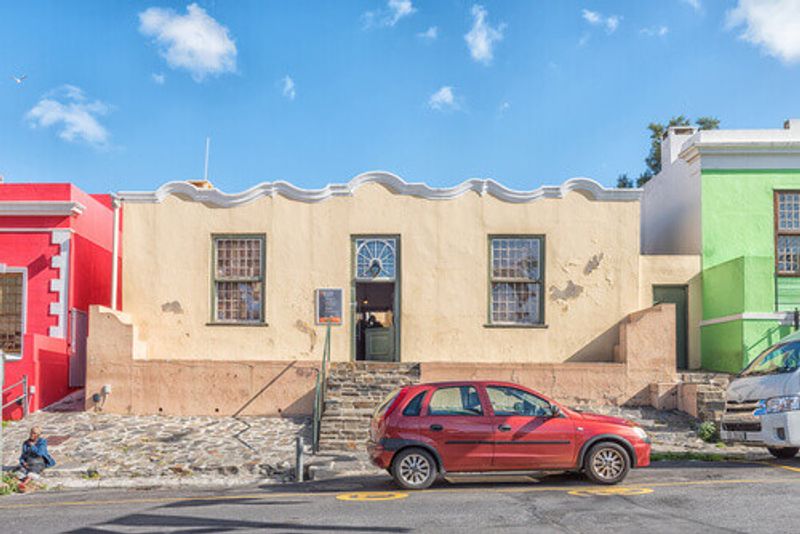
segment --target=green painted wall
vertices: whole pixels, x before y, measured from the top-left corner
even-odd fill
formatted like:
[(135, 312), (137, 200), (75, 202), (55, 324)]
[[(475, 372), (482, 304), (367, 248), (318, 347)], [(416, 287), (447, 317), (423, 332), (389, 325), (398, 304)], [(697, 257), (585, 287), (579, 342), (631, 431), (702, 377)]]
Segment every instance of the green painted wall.
[[(703, 316), (704, 320), (751, 312), (773, 312), (776, 308), (776, 284), (778, 289), (778, 301), (785, 310), (800, 306), (800, 279), (774, 278), (774, 191), (782, 189), (800, 189), (800, 170), (706, 170), (701, 174)], [(702, 363), (704, 368), (717, 371), (738, 372), (765, 348), (790, 332), (790, 327), (780, 327), (776, 321), (751, 319), (706, 326), (701, 329)]]

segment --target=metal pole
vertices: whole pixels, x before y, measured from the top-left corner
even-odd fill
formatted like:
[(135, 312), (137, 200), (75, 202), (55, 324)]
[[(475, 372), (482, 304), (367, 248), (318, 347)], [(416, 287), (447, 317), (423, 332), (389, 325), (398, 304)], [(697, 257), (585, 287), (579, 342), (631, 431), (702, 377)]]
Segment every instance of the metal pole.
[(204, 169), (204, 174), (203, 179), (204, 181), (208, 181), (208, 166), (210, 146), (210, 137), (207, 137), (206, 140), (205, 156)]
[(296, 482), (304, 482), (304, 459), (303, 440), (301, 436), (296, 436), (296, 453), (295, 474), (295, 478)]
[(120, 200), (115, 196), (112, 197), (113, 213), (112, 257), (112, 269), (111, 292), (111, 309), (117, 310), (118, 276), (119, 237), (120, 221)]
[(27, 375), (23, 375), (23, 385), (22, 383), (23, 391), (23, 419), (28, 417), (29, 403), (29, 397), (28, 382)]

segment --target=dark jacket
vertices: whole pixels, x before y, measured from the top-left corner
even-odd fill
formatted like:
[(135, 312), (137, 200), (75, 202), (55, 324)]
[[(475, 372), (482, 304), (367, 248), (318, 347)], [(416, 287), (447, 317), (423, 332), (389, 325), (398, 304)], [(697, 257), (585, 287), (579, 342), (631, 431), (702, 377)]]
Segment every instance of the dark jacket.
[(47, 439), (39, 437), (35, 444), (31, 444), (27, 439), (22, 446), (22, 453), (19, 461), (21, 466), (29, 455), (35, 455), (41, 457), (44, 461), (46, 467), (53, 467), (56, 463), (54, 459), (49, 455), (47, 448)]

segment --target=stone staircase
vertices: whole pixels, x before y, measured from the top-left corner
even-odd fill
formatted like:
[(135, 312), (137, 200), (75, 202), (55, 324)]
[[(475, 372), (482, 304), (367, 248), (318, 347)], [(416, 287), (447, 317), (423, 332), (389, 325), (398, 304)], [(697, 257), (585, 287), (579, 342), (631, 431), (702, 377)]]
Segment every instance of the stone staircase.
[(325, 406), (320, 429), (320, 448), (324, 451), (362, 451), (369, 434), (369, 424), (373, 411), (384, 398), (395, 389), (404, 385), (413, 384), (420, 382), (420, 364), (364, 362), (332, 362), (328, 376)]
[(678, 409), (687, 413), (703, 421), (712, 421), (719, 424), (725, 409), (725, 399), (726, 391), (731, 379), (730, 375), (720, 373), (698, 372), (684, 372), (679, 375), (681, 391)]

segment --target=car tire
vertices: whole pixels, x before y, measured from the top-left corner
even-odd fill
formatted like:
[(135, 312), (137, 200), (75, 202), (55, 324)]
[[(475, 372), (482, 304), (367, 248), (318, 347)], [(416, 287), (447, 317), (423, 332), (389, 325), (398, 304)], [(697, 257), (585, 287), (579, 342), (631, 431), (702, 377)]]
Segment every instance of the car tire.
[(778, 448), (768, 447), (767, 449), (772, 456), (778, 459), (790, 459), (796, 456), (800, 449), (800, 448), (794, 447)]
[(630, 458), (628, 452), (619, 444), (612, 442), (603, 442), (592, 446), (586, 455), (584, 463), (584, 472), (590, 480), (598, 484), (611, 485), (617, 484), (624, 480), (630, 470), (631, 464)]
[(420, 448), (409, 448), (402, 451), (396, 455), (392, 463), (391, 473), (396, 483), (405, 489), (412, 490), (420, 490), (428, 488), (433, 484), (437, 477), (437, 465), (432, 455), (424, 449)]

